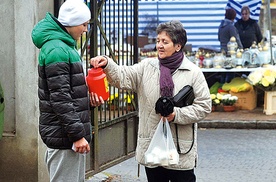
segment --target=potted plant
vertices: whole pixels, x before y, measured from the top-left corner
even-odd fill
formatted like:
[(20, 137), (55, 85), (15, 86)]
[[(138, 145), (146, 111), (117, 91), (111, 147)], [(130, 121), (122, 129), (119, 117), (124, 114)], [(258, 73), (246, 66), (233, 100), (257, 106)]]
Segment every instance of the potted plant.
[(227, 94), (223, 95), (221, 99), (221, 104), (222, 102), (224, 111), (231, 112), (235, 110), (235, 108), (234, 104), (237, 102), (238, 98), (237, 96), (233, 96), (230, 94)]
[(219, 106), (221, 102), (219, 98), (221, 94), (217, 93), (219, 94), (211, 94), (210, 96), (212, 100), (212, 111), (216, 111), (216, 108), (218, 104)]

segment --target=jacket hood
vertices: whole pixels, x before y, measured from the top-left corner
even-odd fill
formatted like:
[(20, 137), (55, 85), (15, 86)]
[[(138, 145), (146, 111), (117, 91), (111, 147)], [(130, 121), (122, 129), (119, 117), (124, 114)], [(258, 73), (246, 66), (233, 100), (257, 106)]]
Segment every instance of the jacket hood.
[(64, 29), (63, 30), (62, 26), (54, 16), (47, 12), (45, 18), (38, 22), (33, 29), (31, 34), (33, 42), (36, 47), (40, 49), (46, 42), (53, 40), (60, 40), (66, 43), (67, 45), (75, 47), (75, 41), (71, 35)]
[(234, 22), (228, 19), (224, 19), (223, 21), (222, 19), (220, 26), (219, 25), (220, 29), (222, 27), (224, 27), (230, 24), (234, 24), (232, 23)]

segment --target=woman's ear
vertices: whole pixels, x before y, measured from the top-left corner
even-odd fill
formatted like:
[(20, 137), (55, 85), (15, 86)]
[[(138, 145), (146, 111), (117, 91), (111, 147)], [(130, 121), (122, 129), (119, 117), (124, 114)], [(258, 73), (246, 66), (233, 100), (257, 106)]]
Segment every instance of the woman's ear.
[(176, 44), (175, 49), (176, 47), (176, 52), (179, 52), (181, 49), (181, 45), (180, 44)]

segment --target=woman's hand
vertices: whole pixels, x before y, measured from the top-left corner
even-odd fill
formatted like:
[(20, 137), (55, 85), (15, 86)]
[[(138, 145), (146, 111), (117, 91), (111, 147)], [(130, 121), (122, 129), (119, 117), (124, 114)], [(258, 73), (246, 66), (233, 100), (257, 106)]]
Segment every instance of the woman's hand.
[(101, 105), (104, 104), (104, 101), (102, 97), (100, 96), (99, 98), (98, 95), (95, 93), (91, 92), (90, 95), (90, 102), (93, 107), (96, 107)]
[(97, 56), (95, 57), (90, 59), (90, 65), (91, 65), (95, 68), (101, 67), (105, 67), (107, 65), (108, 61), (108, 59), (106, 57), (102, 56)]
[(172, 112), (172, 113), (165, 117), (162, 116), (160, 117), (163, 117), (163, 121), (165, 122), (165, 118), (169, 121), (167, 122), (173, 122), (175, 117), (175, 112)]

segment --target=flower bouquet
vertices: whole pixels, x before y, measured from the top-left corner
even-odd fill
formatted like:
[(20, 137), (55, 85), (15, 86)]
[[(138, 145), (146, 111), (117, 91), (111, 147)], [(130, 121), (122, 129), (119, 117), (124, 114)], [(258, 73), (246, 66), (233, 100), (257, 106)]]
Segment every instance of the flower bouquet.
[(246, 78), (247, 78), (246, 81), (247, 81), (251, 84), (257, 88), (258, 88), (264, 91), (275, 91), (276, 89), (276, 67), (272, 66), (271, 67), (258, 69), (250, 73)]

